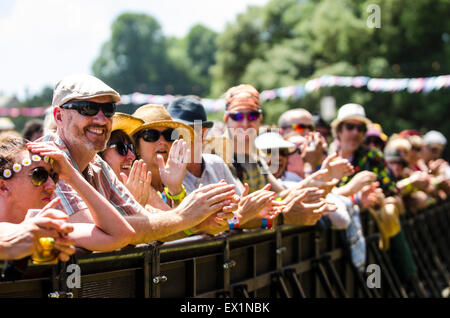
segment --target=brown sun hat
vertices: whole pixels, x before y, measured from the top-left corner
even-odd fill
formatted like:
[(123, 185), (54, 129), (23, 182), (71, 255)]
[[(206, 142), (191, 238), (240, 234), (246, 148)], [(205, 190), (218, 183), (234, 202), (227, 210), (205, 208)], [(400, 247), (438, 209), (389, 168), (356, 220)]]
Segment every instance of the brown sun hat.
[(144, 124), (144, 121), (131, 115), (119, 112), (116, 112), (113, 117), (112, 128), (111, 132), (112, 131), (121, 130), (131, 137), (131, 134), (137, 129)]
[(177, 129), (182, 136), (185, 141), (194, 142), (194, 130), (189, 126), (183, 123), (174, 120), (163, 105), (147, 104), (138, 108), (132, 115), (134, 117), (143, 121), (144, 123), (131, 132), (131, 137), (137, 133), (142, 130), (157, 127), (167, 127)]

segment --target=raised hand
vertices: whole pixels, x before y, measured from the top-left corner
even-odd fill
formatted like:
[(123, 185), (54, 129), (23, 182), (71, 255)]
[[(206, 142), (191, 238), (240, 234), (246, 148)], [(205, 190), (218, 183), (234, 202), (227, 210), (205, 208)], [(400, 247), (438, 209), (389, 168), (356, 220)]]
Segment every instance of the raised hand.
[(27, 147), (31, 152), (36, 153), (43, 157), (47, 156), (55, 161), (55, 163), (53, 166), (54, 170), (59, 173), (59, 177), (65, 181), (68, 181), (74, 173), (77, 173), (76, 169), (72, 165), (67, 155), (61, 150), (54, 145), (50, 143), (44, 142), (31, 142), (27, 144)]
[(322, 169), (328, 169), (328, 177), (331, 181), (331, 179), (337, 179), (339, 180), (346, 176), (350, 176), (354, 173), (354, 169), (350, 162), (346, 159), (339, 157), (336, 152), (335, 154), (329, 155), (322, 163)]
[(138, 202), (144, 207), (148, 202), (150, 191), (152, 176), (151, 171), (147, 171), (147, 165), (142, 159), (134, 161), (129, 176), (122, 172), (120, 174), (122, 181), (127, 188)]
[(186, 166), (190, 159), (190, 148), (184, 140), (180, 139), (175, 141), (172, 145), (167, 162), (165, 164), (163, 156), (158, 154), (157, 159), (162, 183), (167, 186), (170, 194), (175, 195), (181, 193), (182, 189), (182, 182), (184, 178), (186, 170)]
[(346, 194), (349, 195), (353, 194), (359, 191), (365, 186), (372, 184), (376, 181), (377, 178), (375, 173), (365, 170), (367, 171), (363, 171), (359, 172), (344, 186), (346, 190)]
[(377, 209), (378, 208), (383, 205), (385, 197), (381, 188), (377, 188), (379, 187), (379, 182), (375, 182), (375, 183), (368, 185), (364, 186), (360, 193), (360, 199), (363, 206), (364, 207), (372, 207)]

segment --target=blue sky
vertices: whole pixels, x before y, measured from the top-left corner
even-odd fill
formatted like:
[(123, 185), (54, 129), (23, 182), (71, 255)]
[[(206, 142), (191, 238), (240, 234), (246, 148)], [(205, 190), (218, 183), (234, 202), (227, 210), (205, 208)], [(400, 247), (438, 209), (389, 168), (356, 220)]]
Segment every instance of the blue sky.
[(162, 27), (164, 34), (181, 37), (186, 35), (192, 25), (201, 23), (219, 32), (223, 30), (227, 22), (233, 21), (238, 13), (244, 12), (248, 5), (265, 5), (269, 0), (124, 0), (0, 0), (0, 71), (0, 93), (13, 94), (23, 99), (27, 90), (29, 94), (37, 93), (46, 85), (52, 86), (61, 78), (72, 73), (91, 73), (91, 65), (100, 52), (101, 45), (110, 37), (110, 25), (116, 17), (125, 11), (146, 13), (156, 18)]

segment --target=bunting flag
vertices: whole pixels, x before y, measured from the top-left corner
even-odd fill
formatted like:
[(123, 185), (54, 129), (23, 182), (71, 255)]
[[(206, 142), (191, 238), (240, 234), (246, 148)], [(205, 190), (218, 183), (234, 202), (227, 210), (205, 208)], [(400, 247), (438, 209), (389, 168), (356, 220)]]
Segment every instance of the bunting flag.
[[(434, 90), (447, 89), (450, 87), (450, 75), (444, 75), (432, 77), (408, 78), (373, 78), (362, 76), (345, 76), (323, 75), (323, 76), (309, 80), (305, 83), (262, 91), (260, 94), (260, 100), (265, 101), (280, 98), (284, 100), (291, 98), (298, 99), (302, 98), (307, 94), (318, 90), (323, 87), (348, 87), (361, 88), (366, 87), (369, 91), (378, 92), (388, 92), (392, 93), (402, 91), (406, 91), (410, 93), (428, 93)], [(121, 95), (121, 104), (143, 105), (144, 104), (158, 104), (167, 105), (177, 96), (169, 95), (155, 95), (136, 92), (128, 95)], [(0, 108), (0, 116), (18, 117), (19, 116), (30, 116), (37, 117), (44, 116), (47, 107), (36, 107), (34, 108)], [(203, 98), (202, 103), (208, 112), (219, 112), (225, 109), (225, 99), (211, 99)]]
[(1, 108), (0, 109), (0, 116), (4, 116), (13, 117), (13, 118), (21, 116), (36, 117), (41, 117), (45, 115), (45, 112), (48, 107), (43, 107), (21, 108), (9, 108), (3, 107)]

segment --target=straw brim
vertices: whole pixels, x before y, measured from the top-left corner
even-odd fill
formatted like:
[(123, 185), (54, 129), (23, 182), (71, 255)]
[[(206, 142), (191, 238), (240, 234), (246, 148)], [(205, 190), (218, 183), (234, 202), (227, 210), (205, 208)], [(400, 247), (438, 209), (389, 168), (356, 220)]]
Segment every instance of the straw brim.
[(131, 115), (123, 113), (116, 112), (113, 117), (112, 130), (113, 131), (117, 130), (121, 130), (125, 132), (127, 135), (131, 137), (133, 132), (134, 131), (144, 124), (144, 121)]
[(183, 140), (187, 140), (186, 132), (190, 134), (190, 138), (189, 142), (194, 142), (194, 130), (189, 126), (180, 122), (167, 120), (165, 121), (159, 121), (157, 122), (144, 124), (138, 127), (134, 130), (131, 132), (130, 136), (134, 136), (135, 135), (140, 131), (147, 129), (158, 127), (166, 127), (175, 129), (179, 130), (181, 136), (183, 136)]

